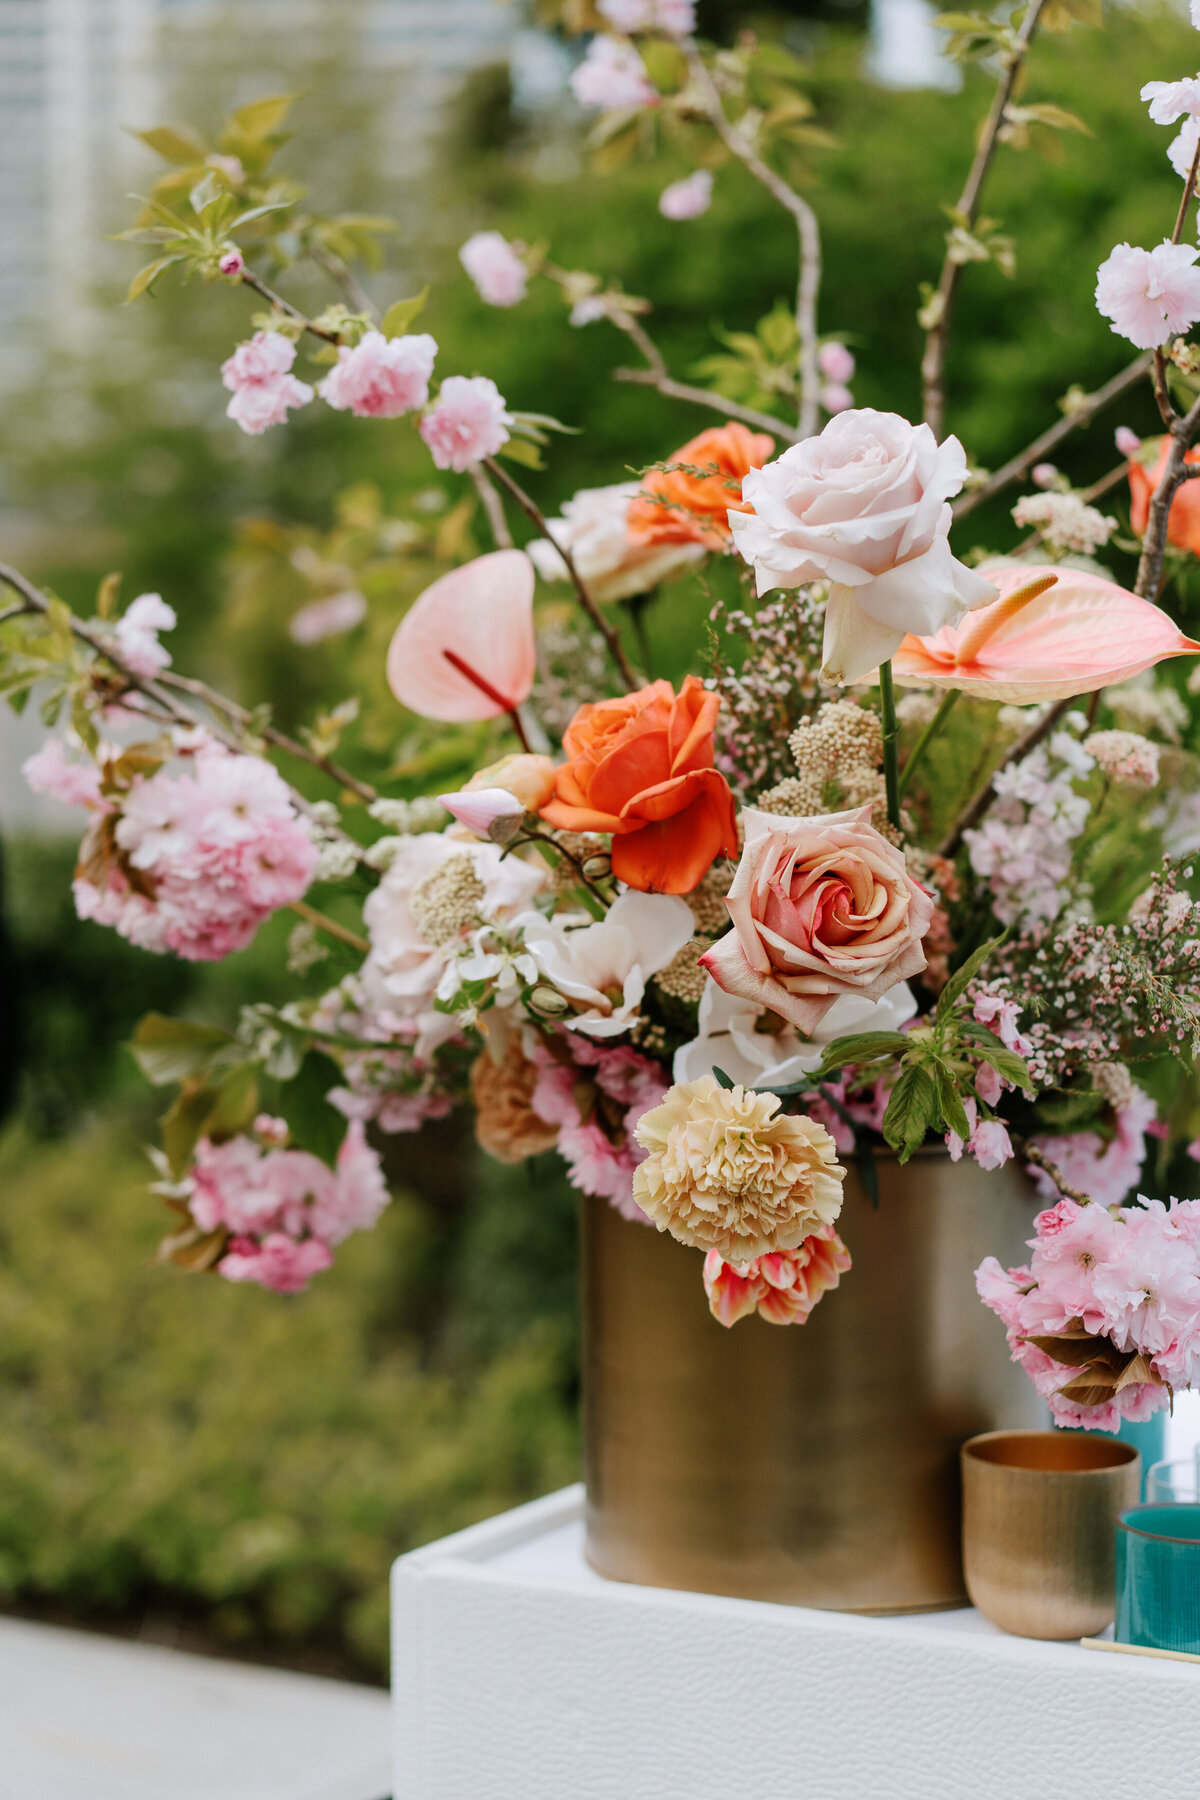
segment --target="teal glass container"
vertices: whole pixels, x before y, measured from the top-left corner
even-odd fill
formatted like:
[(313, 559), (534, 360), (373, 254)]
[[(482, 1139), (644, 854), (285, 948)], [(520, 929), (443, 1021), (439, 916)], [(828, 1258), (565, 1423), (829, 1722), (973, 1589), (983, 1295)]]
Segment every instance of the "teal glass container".
[(1200, 1655), (1200, 1503), (1151, 1503), (1127, 1509), (1118, 1515), (1115, 1564), (1115, 1638), (1118, 1643)]
[(1161, 1410), (1146, 1421), (1134, 1422), (1122, 1420), (1118, 1434), (1119, 1440), (1132, 1444), (1138, 1451), (1141, 1457), (1143, 1481), (1142, 1500), (1153, 1498), (1146, 1491), (1146, 1473), (1150, 1467), (1166, 1458), (1165, 1430), (1168, 1414)]

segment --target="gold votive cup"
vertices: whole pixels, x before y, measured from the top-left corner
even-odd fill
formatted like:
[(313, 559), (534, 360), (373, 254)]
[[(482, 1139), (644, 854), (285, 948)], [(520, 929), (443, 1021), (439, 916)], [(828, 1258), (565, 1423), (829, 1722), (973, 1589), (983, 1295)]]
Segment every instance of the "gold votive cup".
[(962, 1447), (964, 1565), (967, 1590), (976, 1608), (1001, 1629), (1025, 1637), (1056, 1640), (1095, 1635), (1114, 1618), (1114, 1532), (1118, 1513), (1139, 1501), (1140, 1457), (1132, 1445), (1103, 1435), (1054, 1431), (995, 1431), (970, 1438)]

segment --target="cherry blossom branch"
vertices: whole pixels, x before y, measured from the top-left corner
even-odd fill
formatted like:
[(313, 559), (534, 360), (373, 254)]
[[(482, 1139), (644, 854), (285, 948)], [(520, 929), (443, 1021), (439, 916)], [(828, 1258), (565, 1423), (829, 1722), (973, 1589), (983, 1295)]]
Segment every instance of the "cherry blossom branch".
[(489, 475), (503, 487), (531, 520), (542, 537), (556, 550), (566, 566), (581, 606), (602, 637), (623, 679), (631, 690), (639, 686), (639, 679), (627, 656), (618, 633), (607, 621), (582, 579), (569, 548), (555, 539), (543, 514), (532, 499), (494, 458), (486, 458), (482, 465)]
[(202, 681), (164, 670), (155, 678), (162, 685), (188, 693), (201, 700), (212, 709), (222, 712), (239, 726), (249, 729), (276, 747), (316, 768), (369, 804), (378, 798), (377, 790), (351, 773), (331, 758), (314, 751), (269, 723), (261, 726), (255, 723), (251, 712), (236, 702), (222, 695)]
[(513, 540), (508, 526), (501, 499), (485, 471), (478, 463), (468, 465), (468, 473), (475, 488), (494, 540), (499, 549), (513, 548)]
[(249, 287), (280, 312), (323, 341), (338, 346), (341, 341), (339, 334), (316, 325), (299, 309), (272, 289), (250, 270), (243, 268), (238, 277), (241, 283)]
[(955, 854), (966, 831), (974, 827), (984, 815), (993, 800), (995, 778), (1001, 768), (1019, 762), (1033, 750), (1049, 733), (1070, 708), (1077, 696), (1069, 696), (1055, 702), (1042, 717), (1025, 731), (968, 804), (938, 847), (937, 855), (949, 858)]
[(1067, 1182), (1057, 1164), (1048, 1157), (1036, 1146), (1026, 1140), (1015, 1139), (1014, 1146), (1020, 1158), (1042, 1170), (1062, 1195), (1082, 1206), (1093, 1204), (1091, 1196)]
[(619, 382), (649, 386), (667, 397), (706, 407), (723, 415), (772, 434), (790, 444), (798, 443), (806, 433), (770, 415), (695, 386), (679, 382), (656, 370), (638, 370), (619, 368), (613, 372), (613, 379)]
[(304, 901), (290, 902), (289, 909), (310, 924), (344, 943), (363, 956), (370, 954), (371, 945), (367, 940)]
[(1061, 419), (1045, 431), (1021, 452), (988, 477), (986, 481), (954, 502), (952, 510), (955, 521), (965, 517), (998, 492), (1022, 479), (1035, 464), (1043, 460), (1076, 429), (1088, 424), (1097, 412), (1139, 382), (1152, 366), (1153, 353), (1148, 351), (1140, 355), (1102, 386), (1081, 400)]
[[(1030, 0), (1012, 48), (1003, 55), (1000, 76), (979, 137), (977, 149), (956, 209), (958, 220), (970, 231), (976, 223), (982, 190), (994, 156), (1005, 115), (1030, 46), (1045, 0)], [(951, 313), (963, 265), (952, 256), (952, 247), (948, 245), (937, 287), (930, 303), (931, 322), (927, 332), (921, 370), (924, 399), (924, 417), (939, 440), (943, 437), (945, 408), (944, 379), (945, 350)]]
[[(799, 239), (800, 260), (795, 317), (800, 346), (801, 403), (798, 422), (800, 439), (810, 436), (817, 430), (820, 380), (817, 359), (817, 310), (822, 268), (820, 229), (814, 209), (774, 170), (763, 160), (738, 128), (727, 119), (719, 91), (694, 42), (685, 45), (689, 71), (704, 104), (704, 111), (728, 150), (794, 219)], [(1033, 0), (1033, 6), (1040, 7), (1044, 0)]]

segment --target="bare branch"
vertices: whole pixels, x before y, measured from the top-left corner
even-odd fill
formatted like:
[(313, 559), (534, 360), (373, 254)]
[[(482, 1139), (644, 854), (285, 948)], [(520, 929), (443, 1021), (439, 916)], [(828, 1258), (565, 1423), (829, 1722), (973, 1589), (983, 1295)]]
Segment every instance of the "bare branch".
[(614, 379), (621, 382), (652, 387), (666, 397), (693, 403), (770, 433), (789, 444), (801, 441), (802, 432), (774, 417), (700, 388), (681, 383), (666, 375), (652, 370), (636, 370), (620, 368), (614, 371)]
[(513, 548), (513, 540), (506, 519), (501, 499), (484, 469), (477, 462), (468, 466), (468, 471), (486, 517), (494, 540), (499, 549)]
[[(999, 133), (1019, 75), (1025, 61), (1045, 0), (1030, 0), (1013, 48), (1004, 57), (994, 96), (984, 122), (974, 158), (956, 210), (970, 230), (976, 223), (980, 197), (997, 145)], [(932, 299), (933, 321), (927, 333), (921, 369), (924, 398), (924, 417), (939, 440), (943, 436), (945, 419), (944, 358), (951, 312), (963, 265), (953, 259), (948, 247), (935, 293)]]
[(966, 831), (974, 827), (986, 812), (994, 797), (994, 781), (999, 768), (1021, 761), (1045, 738), (1072, 705), (1076, 696), (1069, 696), (1054, 703), (1043, 716), (1026, 730), (962, 812), (938, 847), (938, 855), (949, 858), (955, 854)]

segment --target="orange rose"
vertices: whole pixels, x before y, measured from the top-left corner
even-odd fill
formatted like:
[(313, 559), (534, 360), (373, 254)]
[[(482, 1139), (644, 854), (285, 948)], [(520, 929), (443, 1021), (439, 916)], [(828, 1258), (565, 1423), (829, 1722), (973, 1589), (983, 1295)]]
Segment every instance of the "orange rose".
[(737, 855), (734, 800), (725, 778), (714, 769), (714, 730), (721, 700), (689, 674), (677, 696), (664, 679), (618, 699), (583, 705), (576, 713), (563, 739), (569, 762), (557, 770), (555, 796), (540, 808), (542, 818), (557, 829), (613, 834), (612, 869), (618, 879), (639, 890), (680, 895), (692, 891), (719, 854)]
[(628, 537), (636, 544), (699, 542), (710, 549), (724, 550), (730, 542), (728, 509), (753, 511), (740, 502), (741, 481), (747, 472), (760, 467), (773, 455), (775, 446), (771, 437), (734, 423), (702, 432), (676, 452), (669, 461), (702, 469), (716, 465), (716, 473), (701, 476), (678, 470), (668, 473), (650, 471), (643, 479), (643, 496), (632, 499), (627, 516)]
[[(1177, 491), (1172, 501), (1168, 523), (1168, 539), (1173, 544), (1200, 556), (1200, 481), (1187, 481)], [(1159, 442), (1157, 458), (1149, 468), (1139, 459), (1130, 460), (1131, 528), (1140, 536), (1144, 533), (1148, 522), (1150, 503), (1164, 470), (1169, 451), (1169, 440), (1165, 436)], [(1188, 452), (1184, 461), (1193, 467), (1200, 463), (1200, 448)]]

